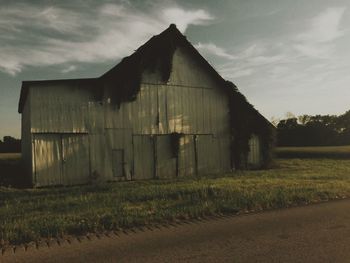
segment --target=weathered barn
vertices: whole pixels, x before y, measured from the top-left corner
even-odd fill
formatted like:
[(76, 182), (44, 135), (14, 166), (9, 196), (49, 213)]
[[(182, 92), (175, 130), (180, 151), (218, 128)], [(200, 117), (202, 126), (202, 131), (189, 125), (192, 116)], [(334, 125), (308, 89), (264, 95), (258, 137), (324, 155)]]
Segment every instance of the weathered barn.
[(239, 168), (267, 166), (271, 158), (269, 153), (272, 143), (272, 125), (252, 107), (238, 91), (234, 84), (224, 80), (209, 64), (177, 29), (175, 25), (171, 26), (159, 35), (153, 37), (130, 56), (125, 58), (116, 66), (99, 78), (37, 81), (23, 81), (18, 111), (22, 114), (22, 154), (28, 176), (33, 186), (64, 185), (82, 184), (97, 181), (140, 180), (144, 179), (181, 177), (211, 173), (224, 173)]

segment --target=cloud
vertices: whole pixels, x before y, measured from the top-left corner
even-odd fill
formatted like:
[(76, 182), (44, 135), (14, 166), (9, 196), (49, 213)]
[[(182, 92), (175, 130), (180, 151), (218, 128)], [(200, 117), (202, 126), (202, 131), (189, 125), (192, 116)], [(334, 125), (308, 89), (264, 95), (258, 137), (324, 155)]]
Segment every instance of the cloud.
[(344, 35), (344, 31), (340, 29), (340, 23), (346, 9), (345, 7), (336, 7), (334, 8), (328, 8), (324, 11), (315, 17), (311, 19), (309, 28), (304, 32), (298, 35), (297, 38), (303, 42), (307, 42), (324, 43), (330, 42)]
[(334, 41), (341, 37), (345, 35), (345, 31), (341, 29), (340, 24), (346, 10), (346, 7), (334, 7), (332, 8), (328, 8), (310, 20), (309, 21), (309, 25), (305, 31), (299, 34), (295, 38), (295, 42), (294, 46), (295, 50), (301, 53), (302, 55), (315, 58), (329, 58), (333, 53), (335, 49)]
[(195, 45), (195, 48), (202, 52), (210, 55), (214, 55), (222, 58), (229, 59), (234, 59), (236, 58), (234, 55), (230, 54), (224, 49), (212, 43), (203, 43), (199, 42), (199, 43)]
[(72, 65), (69, 66), (65, 68), (60, 72), (64, 73), (68, 73), (76, 70), (78, 68), (76, 66)]
[[(5, 8), (0, 9), (0, 70), (9, 74), (14, 75), (20, 72), (27, 66), (45, 66), (81, 62), (102, 62), (116, 60), (132, 53), (135, 49), (146, 41), (152, 36), (159, 33), (172, 23), (176, 23), (180, 31), (185, 32), (189, 25), (204, 25), (210, 22), (213, 18), (207, 11), (200, 9), (194, 10), (171, 6), (159, 7), (150, 11), (139, 10), (130, 5), (116, 4), (101, 4), (95, 8), (81, 6), (69, 9), (55, 6), (38, 6), (21, 3), (23, 4), (13, 4)], [(76, 69), (71, 66), (61, 72), (66, 73)]]
[(162, 19), (168, 23), (176, 23), (180, 31), (185, 32), (188, 25), (204, 25), (208, 24), (208, 22), (214, 19), (214, 17), (206, 11), (201, 9), (199, 10), (186, 10), (188, 11), (178, 8), (169, 8), (162, 11)]

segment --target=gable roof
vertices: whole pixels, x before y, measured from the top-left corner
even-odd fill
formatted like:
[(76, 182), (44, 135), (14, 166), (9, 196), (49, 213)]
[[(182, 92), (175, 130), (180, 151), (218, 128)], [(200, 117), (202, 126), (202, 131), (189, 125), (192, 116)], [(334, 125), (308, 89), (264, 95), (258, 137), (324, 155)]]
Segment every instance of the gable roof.
[[(84, 82), (100, 84), (95, 87), (100, 90), (98, 92), (102, 97), (104, 86), (108, 86), (113, 85), (114, 96), (117, 103), (134, 100), (140, 88), (141, 75), (144, 68), (153, 69), (158, 68), (161, 72), (162, 80), (166, 83), (169, 78), (171, 73), (173, 53), (178, 46), (185, 46), (192, 52), (197, 61), (203, 65), (209, 71), (207, 71), (214, 79), (218, 80), (219, 85), (226, 89), (229, 96), (231, 92), (237, 93), (247, 107), (251, 109), (253, 115), (262, 118), (269, 123), (252, 105), (248, 103), (244, 96), (240, 93), (234, 84), (223, 79), (220, 75), (208, 62), (176, 27), (176, 25), (171, 24), (168, 28), (158, 35), (154, 36), (136, 50), (133, 54), (122, 59), (121, 62), (98, 78), (49, 80), (31, 81), (23, 81), (18, 108), (18, 112), (22, 113), (30, 85), (39, 83), (74, 82)], [(118, 83), (117, 87), (114, 83)]]
[[(118, 87), (113, 87), (115, 90), (115, 98), (119, 104), (123, 101), (134, 99), (138, 92), (141, 76), (141, 72), (143, 68), (153, 69), (158, 66), (161, 71), (162, 80), (165, 82), (169, 79), (171, 72), (171, 64), (172, 56), (177, 46), (181, 45), (186, 46), (193, 52), (200, 62), (204, 64), (209, 71), (208, 72), (221, 82), (225, 81), (216, 71), (200, 54), (186, 38), (176, 27), (173, 23), (168, 28), (158, 35), (154, 36), (141, 46), (132, 54), (124, 58), (114, 67), (98, 78), (74, 79), (41, 80), (23, 81), (22, 84), (18, 108), (18, 112), (22, 113), (23, 109), (28, 93), (30, 86), (34, 84), (66, 82), (68, 83), (75, 82), (101, 82), (99, 83), (109, 86), (118, 83)], [(102, 85), (98, 88), (103, 89)], [(101, 90), (100, 97), (102, 94), (103, 90)]]

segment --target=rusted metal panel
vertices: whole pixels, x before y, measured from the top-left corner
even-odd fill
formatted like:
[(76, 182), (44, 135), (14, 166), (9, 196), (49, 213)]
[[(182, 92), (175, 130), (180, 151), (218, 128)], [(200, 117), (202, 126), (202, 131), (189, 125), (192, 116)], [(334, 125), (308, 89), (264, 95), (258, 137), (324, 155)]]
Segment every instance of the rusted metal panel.
[(133, 135), (133, 148), (134, 170), (133, 179), (138, 180), (149, 179), (154, 178), (155, 172), (155, 162), (154, 141), (152, 136), (146, 135)]

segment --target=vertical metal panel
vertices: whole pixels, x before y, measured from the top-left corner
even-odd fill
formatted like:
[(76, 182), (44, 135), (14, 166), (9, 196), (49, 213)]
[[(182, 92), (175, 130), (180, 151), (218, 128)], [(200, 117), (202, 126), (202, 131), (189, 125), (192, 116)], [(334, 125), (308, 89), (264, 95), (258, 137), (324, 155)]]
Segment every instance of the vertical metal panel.
[(175, 110), (176, 104), (176, 95), (177, 89), (171, 86), (168, 87), (167, 98), (167, 105), (168, 121), (169, 133), (172, 133), (176, 131), (176, 117), (177, 119), (176, 112), (176, 108)]
[(89, 112), (86, 114), (85, 125), (90, 134), (100, 134), (104, 133), (105, 121), (105, 113), (104, 106), (99, 102), (88, 102), (87, 106), (87, 110)]
[(195, 175), (196, 169), (195, 153), (194, 144), (194, 140), (193, 135), (183, 135), (180, 140), (179, 159), (179, 175), (180, 177), (191, 176)]
[(146, 135), (142, 136), (138, 135), (134, 135), (133, 140), (134, 168), (134, 172), (133, 179), (138, 180), (149, 179), (154, 178), (155, 169), (154, 165), (155, 161), (154, 156), (154, 142), (152, 137)]
[(113, 176), (112, 174), (111, 159), (111, 153), (110, 155), (111, 150), (110, 143), (106, 143), (106, 134), (89, 134), (90, 154), (90, 165), (91, 177), (95, 180), (112, 180)]
[(249, 145), (248, 162), (248, 166), (252, 168), (258, 168), (260, 165), (261, 167), (261, 149), (259, 137), (257, 135), (253, 134), (249, 141)]
[[(63, 173), (62, 180), (64, 185), (84, 184), (90, 181), (90, 172), (89, 149), (88, 135), (80, 135), (76, 134), (74, 135), (62, 135), (63, 169), (62, 168)], [(99, 179), (97, 178), (91, 178), (94, 179)]]
[(171, 139), (170, 135), (162, 135), (156, 137), (156, 151), (157, 155), (156, 166), (156, 176), (159, 178), (172, 178), (176, 177), (176, 159), (172, 151)]
[(158, 105), (159, 123), (159, 134), (164, 134), (168, 133), (168, 126), (166, 112), (167, 112), (166, 107), (166, 94), (167, 90), (166, 87), (160, 86), (158, 86)]
[(63, 184), (62, 177), (62, 164), (63, 158), (62, 154), (61, 139), (60, 135), (50, 134), (35, 134), (33, 139), (34, 141), (34, 162), (35, 166), (34, 185), (38, 187), (42, 186), (57, 185)]
[(44, 86), (35, 86), (31, 87), (31, 132), (54, 132), (58, 133), (62, 132), (87, 132), (87, 128), (85, 125), (87, 110), (87, 103), (89, 100), (89, 92), (82, 88), (78, 88), (67, 83), (68, 84), (47, 84)]
[(105, 145), (106, 153), (106, 169), (112, 176), (108, 176), (109, 180), (115, 180), (111, 173), (113, 166), (112, 161), (110, 157), (114, 149), (123, 149), (124, 153), (124, 171), (125, 179), (130, 180), (131, 178), (133, 164), (133, 160), (134, 156), (133, 157), (132, 135), (132, 129), (108, 129), (106, 132), (106, 147)]
[(203, 70), (203, 64), (199, 63), (197, 59), (194, 59), (192, 51), (191, 51), (184, 47), (180, 47), (176, 49), (173, 57), (172, 70), (169, 82), (171, 84), (183, 85), (188, 86), (201, 87), (216, 88), (218, 83), (216, 79), (212, 78), (210, 74), (205, 70)]
[(154, 134), (158, 132), (158, 92), (157, 87), (151, 85), (146, 87), (149, 91), (150, 96), (149, 97), (149, 101), (150, 113), (151, 111), (149, 118), (150, 116), (151, 129), (151, 133)]
[(122, 149), (114, 149), (116, 150), (112, 150), (112, 163), (113, 169), (112, 167), (114, 177), (119, 177), (119, 178), (124, 176), (124, 150)]
[(218, 147), (215, 145), (218, 143), (213, 137), (213, 135), (197, 135), (196, 138), (196, 144), (197, 150), (196, 148), (197, 157), (198, 173), (201, 174), (209, 174), (214, 173), (221, 170), (221, 168), (217, 166), (219, 164), (216, 159), (216, 157), (219, 153), (218, 151)]

